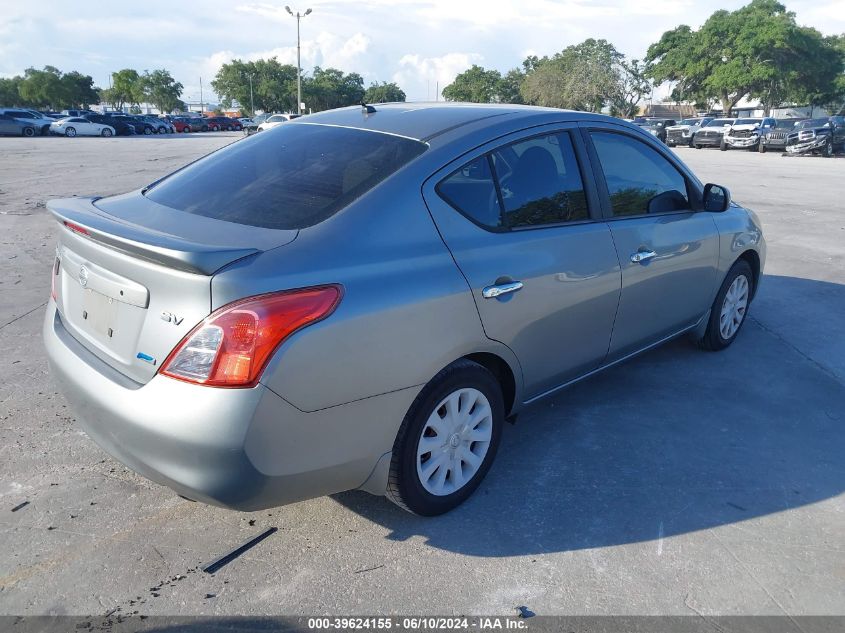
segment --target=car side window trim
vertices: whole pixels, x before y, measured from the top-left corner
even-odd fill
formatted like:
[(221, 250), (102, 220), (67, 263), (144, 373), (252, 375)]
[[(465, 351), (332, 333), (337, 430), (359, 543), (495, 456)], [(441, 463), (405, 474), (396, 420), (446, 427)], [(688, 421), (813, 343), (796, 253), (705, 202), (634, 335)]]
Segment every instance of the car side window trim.
[[(683, 215), (703, 210), (702, 191), (699, 183), (691, 177), (688, 171), (682, 168), (670, 154), (647, 138), (642, 138), (619, 126), (604, 125), (593, 122), (580, 123), (582, 140), (586, 147), (592, 168), (594, 181), (601, 204), (602, 219), (607, 222), (658, 216)], [(690, 204), (690, 209), (684, 210), (657, 212), (634, 215), (614, 216), (604, 173), (596, 150), (590, 137), (590, 132), (598, 132), (618, 134), (640, 142), (651, 148), (669, 162), (686, 183), (688, 200)]]
[[(427, 181), (435, 180), (433, 187), (434, 193), (463, 217), (485, 231), (492, 233), (509, 233), (565, 227), (604, 221), (601, 206), (601, 200), (596, 188), (588, 152), (578, 128), (577, 121), (567, 124), (553, 123), (528, 128), (507, 134), (492, 140), (465, 153), (434, 173)], [(493, 179), (500, 210), (503, 214), (505, 208), (500, 185), (491, 155), (497, 150), (512, 145), (555, 134), (567, 134), (570, 139), (586, 199), (588, 217), (585, 219), (531, 226), (507, 227), (492, 227), (481, 223), (462, 210), (441, 192), (440, 184), (460, 169), (482, 157), (486, 157)]]

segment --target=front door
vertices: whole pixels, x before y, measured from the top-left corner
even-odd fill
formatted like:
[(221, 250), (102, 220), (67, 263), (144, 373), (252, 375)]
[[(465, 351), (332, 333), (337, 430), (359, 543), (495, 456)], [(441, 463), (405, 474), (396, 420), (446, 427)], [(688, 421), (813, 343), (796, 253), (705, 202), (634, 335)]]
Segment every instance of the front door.
[(620, 269), (609, 226), (599, 217), (598, 199), (591, 184), (583, 179), (584, 146), (577, 127), (556, 126), (553, 130), (512, 135), (508, 141), (479, 148), (474, 158), (450, 165), (425, 183), (424, 197), (438, 228), (471, 289), (487, 336), (509, 346), (520, 361), (528, 400), (598, 367), (606, 357), (620, 292)]
[(615, 360), (674, 334), (697, 323), (710, 306), (716, 282), (719, 242), (719, 235), (711, 213), (694, 210), (694, 184), (666, 154), (619, 128), (593, 128), (586, 134), (592, 145), (596, 172), (607, 218), (621, 265), (622, 289), (608, 360)]

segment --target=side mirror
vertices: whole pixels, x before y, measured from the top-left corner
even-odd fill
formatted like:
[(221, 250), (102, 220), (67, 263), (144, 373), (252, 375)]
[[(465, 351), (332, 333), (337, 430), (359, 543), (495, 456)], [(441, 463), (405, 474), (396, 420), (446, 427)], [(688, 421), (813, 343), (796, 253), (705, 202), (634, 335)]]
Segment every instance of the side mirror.
[(729, 208), (731, 199), (729, 190), (725, 187), (711, 183), (705, 185), (703, 193), (703, 205), (705, 211), (714, 212), (724, 212)]

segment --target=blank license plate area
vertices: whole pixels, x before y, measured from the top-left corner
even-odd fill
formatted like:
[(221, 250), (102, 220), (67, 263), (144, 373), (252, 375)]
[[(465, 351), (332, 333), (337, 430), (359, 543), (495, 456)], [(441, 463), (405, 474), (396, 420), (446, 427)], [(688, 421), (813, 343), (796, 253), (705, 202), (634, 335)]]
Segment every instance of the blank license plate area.
[(87, 330), (107, 339), (112, 338), (117, 320), (118, 302), (107, 296), (86, 288), (83, 292), (83, 321)]

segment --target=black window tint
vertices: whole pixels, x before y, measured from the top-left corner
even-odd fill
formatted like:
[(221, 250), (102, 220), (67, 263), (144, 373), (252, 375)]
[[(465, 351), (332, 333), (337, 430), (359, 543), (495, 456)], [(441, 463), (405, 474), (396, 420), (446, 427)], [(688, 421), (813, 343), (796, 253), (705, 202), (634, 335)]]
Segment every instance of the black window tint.
[(492, 155), (505, 210), (505, 221), (510, 228), (554, 224), (588, 219), (586, 197), (573, 146), (568, 133), (559, 133), (526, 140), (495, 151)]
[(488, 156), (484, 155), (468, 163), (439, 183), (437, 187), (438, 194), (454, 207), (473, 220), (486, 227), (496, 229), (505, 228)]
[(307, 124), (281, 126), (239, 141), (192, 164), (161, 181), (146, 192), (147, 196), (158, 203), (190, 213), (237, 223), (274, 229), (298, 229), (314, 225), (328, 218), (425, 151), (426, 145), (418, 141), (371, 131)]
[(606, 132), (592, 132), (591, 136), (604, 174), (614, 216), (625, 216), (676, 211), (690, 209), (686, 181), (677, 169), (664, 157), (645, 143), (626, 135)]

